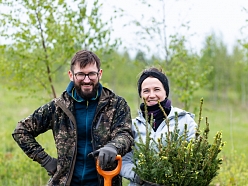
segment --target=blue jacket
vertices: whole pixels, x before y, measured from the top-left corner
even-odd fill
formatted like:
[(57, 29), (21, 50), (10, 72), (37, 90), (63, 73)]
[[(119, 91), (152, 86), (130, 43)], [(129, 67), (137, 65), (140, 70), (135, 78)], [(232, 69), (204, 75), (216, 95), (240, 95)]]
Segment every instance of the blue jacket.
[(97, 105), (97, 99), (101, 93), (102, 89), (101, 83), (98, 89), (98, 93), (95, 98), (93, 98), (89, 101), (82, 98), (77, 94), (73, 82), (70, 82), (66, 90), (69, 95), (75, 100), (75, 117), (77, 125), (77, 136), (78, 140), (77, 147), (77, 153), (75, 166), (72, 179), (71, 186), (76, 185), (81, 185), (98, 186), (98, 182), (97, 173), (95, 166), (95, 162), (93, 158), (89, 158), (87, 155), (93, 151), (91, 140), (91, 126), (94, 118)]

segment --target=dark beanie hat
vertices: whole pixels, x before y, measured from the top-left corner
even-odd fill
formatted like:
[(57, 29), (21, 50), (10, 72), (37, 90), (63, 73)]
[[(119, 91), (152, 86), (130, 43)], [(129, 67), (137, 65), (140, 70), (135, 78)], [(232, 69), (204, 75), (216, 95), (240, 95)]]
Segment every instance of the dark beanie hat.
[(163, 73), (159, 70), (156, 68), (151, 68), (144, 70), (141, 75), (137, 83), (139, 96), (141, 97), (141, 85), (144, 80), (148, 77), (153, 77), (158, 79), (163, 85), (166, 92), (166, 95), (168, 98), (169, 94), (169, 83), (167, 78), (164, 73)]

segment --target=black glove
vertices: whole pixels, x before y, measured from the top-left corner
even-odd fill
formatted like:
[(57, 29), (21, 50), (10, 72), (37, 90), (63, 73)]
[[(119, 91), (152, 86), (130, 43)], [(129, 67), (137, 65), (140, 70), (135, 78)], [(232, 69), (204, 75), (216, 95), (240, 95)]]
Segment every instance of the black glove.
[(101, 168), (101, 169), (105, 169), (107, 166), (108, 165), (112, 165), (115, 161), (117, 153), (117, 150), (115, 146), (111, 144), (108, 144), (98, 150), (100, 151), (99, 153), (99, 157), (98, 155), (99, 160), (99, 164)]
[(140, 184), (138, 185), (143, 185), (144, 181), (140, 179), (140, 178), (135, 172), (134, 177), (134, 182)]
[(143, 184), (142, 182), (142, 186), (151, 186), (155, 184), (152, 184), (144, 182)]
[(57, 169), (57, 159), (50, 157), (52, 156), (47, 155), (46, 157), (42, 159), (41, 166), (45, 168), (47, 171), (49, 176), (50, 176), (54, 175)]

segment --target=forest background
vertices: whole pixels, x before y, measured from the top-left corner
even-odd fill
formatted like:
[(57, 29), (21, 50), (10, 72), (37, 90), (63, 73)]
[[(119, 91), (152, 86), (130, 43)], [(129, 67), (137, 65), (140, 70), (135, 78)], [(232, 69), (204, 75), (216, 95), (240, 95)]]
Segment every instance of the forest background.
[[(223, 39), (212, 33), (206, 37), (202, 48), (192, 48), (190, 44), (191, 36), (177, 32), (168, 36), (166, 32), (166, 12), (162, 5), (157, 11), (162, 16), (154, 17), (149, 14), (144, 15), (147, 19), (133, 19), (128, 24), (122, 25), (127, 28), (132, 25), (136, 37), (134, 41), (135, 45), (125, 46), (123, 38), (113, 38), (113, 22), (126, 16), (126, 12), (118, 6), (114, 8), (108, 19), (102, 19), (102, 2), (95, 0), (90, 1), (78, 0), (73, 0), (73, 6), (65, 0), (54, 1), (48, 0), (31, 1), (27, 0), (0, 0), (0, 37), (7, 42), (0, 43), (0, 97), (1, 114), (0, 136), (1, 140), (0, 149), (0, 185), (33, 185), (45, 185), (49, 178), (45, 170), (28, 158), (12, 139), (11, 135), (18, 121), (32, 113), (37, 108), (51, 99), (59, 96), (66, 87), (69, 80), (67, 76), (70, 60), (76, 51), (83, 49), (93, 50), (100, 58), (102, 62), (103, 73), (102, 84), (108, 87), (126, 99), (131, 107), (132, 117), (135, 117), (140, 103), (136, 87), (138, 74), (146, 67), (155, 66), (162, 68), (169, 78), (171, 90), (170, 97), (173, 105), (195, 113), (197, 118), (199, 111), (200, 99), (204, 98), (204, 106), (203, 115), (208, 118), (210, 125), (210, 135), (214, 136), (217, 131), (222, 131), (224, 140), (226, 144), (221, 153), (223, 161), (219, 174), (213, 181), (211, 185), (247, 185), (248, 168), (246, 152), (248, 148), (246, 130), (248, 123), (247, 113), (248, 109), (248, 37), (244, 34), (229, 51)], [(51, 132), (36, 137), (48, 153), (55, 157), (56, 151)], [(153, 6), (146, 1), (139, 1), (140, 5), (152, 10)], [(186, 21), (181, 23), (181, 29), (190, 30), (190, 23)], [(239, 32), (247, 33), (247, 20)], [(248, 19), (248, 12), (243, 6), (243, 10), (247, 16), (243, 19)], [(164, 1), (159, 1), (163, 6)], [(130, 53), (136, 53), (131, 57)], [(128, 184), (125, 179), (124, 185)]]

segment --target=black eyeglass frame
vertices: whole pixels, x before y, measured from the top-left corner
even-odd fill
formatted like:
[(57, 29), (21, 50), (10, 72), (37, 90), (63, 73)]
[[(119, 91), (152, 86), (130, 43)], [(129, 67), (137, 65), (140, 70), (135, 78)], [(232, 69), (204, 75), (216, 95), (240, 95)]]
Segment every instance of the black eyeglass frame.
[[(79, 80), (83, 81), (86, 77), (87, 75), (90, 80), (94, 80), (97, 79), (98, 75), (99, 75), (99, 71), (97, 72), (90, 72), (86, 74), (82, 72), (78, 72), (74, 74), (75, 73), (73, 73), (76, 79)], [(78, 79), (77, 75), (78, 76), (79, 75), (84, 75), (84, 78), (82, 79)], [(92, 79), (93, 78), (90, 78), (91, 73), (92, 75), (96, 75), (96, 77)]]

